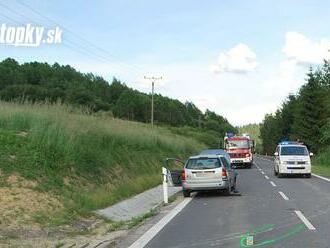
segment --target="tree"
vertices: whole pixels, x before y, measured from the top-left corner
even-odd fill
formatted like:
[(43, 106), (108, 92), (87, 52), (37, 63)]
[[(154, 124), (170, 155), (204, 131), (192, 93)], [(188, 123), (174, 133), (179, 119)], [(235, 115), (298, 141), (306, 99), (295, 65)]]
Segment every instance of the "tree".
[(321, 132), (321, 128), (323, 123), (323, 115), (322, 90), (320, 82), (320, 76), (319, 72), (314, 73), (311, 69), (308, 75), (307, 83), (301, 89), (299, 95), (299, 100), (296, 113), (294, 117), (295, 120), (293, 126), (294, 132), (292, 132), (292, 137), (300, 140), (307, 144), (313, 151), (317, 152), (320, 147)]

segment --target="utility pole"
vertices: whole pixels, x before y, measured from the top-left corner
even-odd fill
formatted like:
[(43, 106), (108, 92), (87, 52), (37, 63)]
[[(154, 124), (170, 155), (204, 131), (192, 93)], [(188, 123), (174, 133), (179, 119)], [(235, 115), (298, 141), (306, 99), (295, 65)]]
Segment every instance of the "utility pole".
[(144, 76), (144, 78), (151, 81), (152, 83), (152, 92), (151, 107), (151, 125), (153, 128), (154, 118), (154, 85), (157, 80), (161, 80), (163, 78), (161, 77), (153, 77), (155, 76), (150, 77)]

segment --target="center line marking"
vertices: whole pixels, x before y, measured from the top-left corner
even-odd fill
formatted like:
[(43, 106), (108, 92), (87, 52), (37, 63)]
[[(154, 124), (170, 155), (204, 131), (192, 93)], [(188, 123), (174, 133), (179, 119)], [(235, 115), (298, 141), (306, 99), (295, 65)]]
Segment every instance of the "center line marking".
[(266, 174), (265, 177), (266, 179), (270, 179), (269, 178)]
[(262, 171), (261, 172), (264, 176), (265, 173)]
[(278, 193), (281, 195), (284, 200), (289, 200), (289, 199), (283, 192), (279, 191)]
[(274, 187), (276, 187), (276, 184), (272, 181), (270, 181), (270, 184)]
[(297, 214), (297, 215), (306, 226), (309, 230), (316, 230), (316, 229), (311, 223), (302, 213), (302, 212), (297, 210), (297, 211), (294, 212)]

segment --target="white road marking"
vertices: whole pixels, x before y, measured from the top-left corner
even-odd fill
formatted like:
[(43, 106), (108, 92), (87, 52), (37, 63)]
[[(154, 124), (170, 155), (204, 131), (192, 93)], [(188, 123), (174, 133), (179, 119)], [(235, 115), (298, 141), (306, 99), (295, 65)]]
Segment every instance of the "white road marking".
[(326, 181), (330, 182), (330, 179), (316, 174), (312, 173), (313, 176), (317, 177)]
[(140, 248), (145, 247), (154, 236), (159, 232), (180, 212), (184, 209), (184, 207), (194, 198), (185, 198), (185, 199), (160, 220), (160, 221), (153, 226), (146, 232), (137, 240), (128, 248)]
[(265, 177), (266, 179), (270, 179), (269, 178), (266, 174)]
[(278, 193), (281, 195), (284, 200), (289, 200), (289, 199), (283, 192), (279, 191)]
[(262, 171), (261, 172), (264, 176), (265, 173)]
[(266, 159), (261, 157), (257, 157), (257, 158), (265, 161), (269, 161), (273, 162), (273, 160), (271, 159)]
[(274, 187), (276, 187), (276, 184), (272, 181), (270, 181), (270, 184)]
[(295, 212), (297, 215), (306, 226), (309, 230), (316, 230), (316, 229), (307, 218), (303, 215), (301, 211), (296, 210)]

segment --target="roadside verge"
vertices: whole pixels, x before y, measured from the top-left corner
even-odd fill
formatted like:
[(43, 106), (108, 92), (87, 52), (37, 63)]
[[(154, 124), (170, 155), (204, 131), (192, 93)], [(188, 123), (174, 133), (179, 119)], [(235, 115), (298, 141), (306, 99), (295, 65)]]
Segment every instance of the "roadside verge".
[[(114, 221), (128, 221), (132, 219), (146, 214), (161, 204), (163, 200), (163, 192), (162, 185), (153, 188), (134, 196), (134, 197), (128, 199), (120, 202), (104, 209), (99, 210), (96, 212), (106, 218), (110, 219)], [(170, 197), (182, 190), (181, 187), (169, 187), (168, 190), (169, 197)]]

